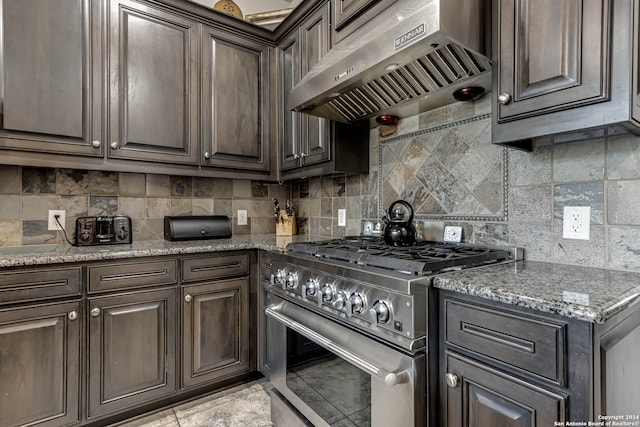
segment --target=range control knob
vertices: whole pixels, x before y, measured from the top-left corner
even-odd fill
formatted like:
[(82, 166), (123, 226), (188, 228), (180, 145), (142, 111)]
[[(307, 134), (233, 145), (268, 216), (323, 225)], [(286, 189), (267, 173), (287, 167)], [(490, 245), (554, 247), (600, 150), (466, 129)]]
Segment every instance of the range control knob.
[(317, 295), (318, 303), (322, 304), (323, 303), (329, 303), (332, 301), (334, 293), (332, 286), (329, 284), (324, 284)]
[(334, 308), (338, 310), (344, 310), (346, 307), (347, 297), (345, 293), (345, 292), (340, 291), (336, 293), (335, 298), (334, 298), (332, 303), (331, 303), (333, 307)]
[(277, 269), (276, 272), (271, 274), (271, 285), (280, 286), (285, 287), (285, 283), (286, 275), (285, 271), (282, 269)]
[(362, 314), (364, 311), (364, 299), (361, 294), (353, 293), (349, 298), (347, 305), (347, 310), (349, 314)]
[(315, 279), (310, 278), (312, 279), (308, 279), (302, 287), (302, 296), (305, 297), (312, 297), (316, 296), (319, 286), (318, 281)]
[(291, 289), (296, 289), (298, 285), (298, 278), (297, 274), (293, 272), (289, 272), (286, 277), (286, 288)]
[(383, 324), (389, 321), (390, 316), (390, 312), (388, 304), (386, 302), (378, 300), (373, 305), (370, 311), (370, 319), (371, 323), (376, 324)]

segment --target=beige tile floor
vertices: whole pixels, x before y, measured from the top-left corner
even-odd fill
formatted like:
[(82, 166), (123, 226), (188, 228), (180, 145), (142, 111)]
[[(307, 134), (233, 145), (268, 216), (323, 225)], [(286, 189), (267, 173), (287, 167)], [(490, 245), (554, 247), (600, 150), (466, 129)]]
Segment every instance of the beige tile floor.
[(271, 387), (269, 381), (261, 379), (242, 385), (158, 412), (111, 426), (116, 427), (271, 427), (270, 400), (267, 390)]

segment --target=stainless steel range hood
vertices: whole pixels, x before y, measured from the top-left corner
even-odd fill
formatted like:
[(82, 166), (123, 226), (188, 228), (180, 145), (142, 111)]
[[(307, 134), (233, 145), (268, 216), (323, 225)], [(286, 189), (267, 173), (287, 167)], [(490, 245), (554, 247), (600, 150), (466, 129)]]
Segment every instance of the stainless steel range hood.
[(348, 123), (369, 122), (372, 127), (377, 125), (374, 118), (383, 115), (410, 116), (455, 102), (453, 94), (458, 89), (475, 86), (491, 91), (490, 41), (485, 17), (490, 13), (489, 3), (482, 0), (399, 0), (332, 48), (290, 93), (287, 109), (293, 110)]

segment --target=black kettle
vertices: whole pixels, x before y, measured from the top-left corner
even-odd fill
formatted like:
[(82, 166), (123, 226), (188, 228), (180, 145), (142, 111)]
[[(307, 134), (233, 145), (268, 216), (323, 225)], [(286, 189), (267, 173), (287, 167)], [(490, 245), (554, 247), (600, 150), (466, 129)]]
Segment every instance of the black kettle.
[[(397, 246), (411, 246), (416, 244), (417, 238), (416, 228), (413, 224), (414, 211), (412, 205), (403, 200), (397, 200), (391, 204), (386, 214), (382, 219), (386, 224), (383, 235), (384, 240), (388, 245)], [(398, 205), (404, 206), (409, 211), (409, 217), (405, 221), (405, 212)]]

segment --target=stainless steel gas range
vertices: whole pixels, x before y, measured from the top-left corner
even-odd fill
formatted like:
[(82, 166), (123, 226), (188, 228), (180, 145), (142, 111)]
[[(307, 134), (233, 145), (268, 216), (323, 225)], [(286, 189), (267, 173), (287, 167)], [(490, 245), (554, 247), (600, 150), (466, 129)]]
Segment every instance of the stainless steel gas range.
[(268, 297), (267, 314), (268, 356), (271, 368), (271, 381), (281, 396), (315, 426), (429, 426), (431, 415), (427, 410), (432, 382), (428, 379), (436, 374), (435, 336), (430, 337), (436, 314), (430, 299), (430, 287), (434, 275), (449, 271), (522, 259), (522, 250), (511, 248), (425, 242), (409, 247), (387, 246), (381, 238), (349, 237), (343, 239), (289, 244), (286, 253), (269, 253), (262, 264), (263, 274), (270, 279), (264, 284)]

